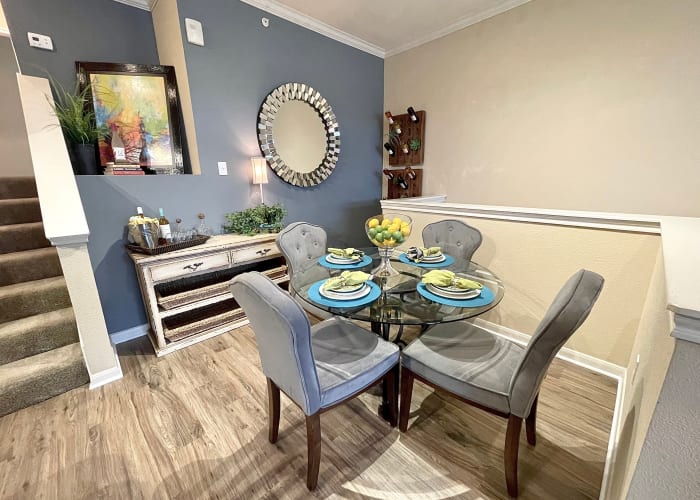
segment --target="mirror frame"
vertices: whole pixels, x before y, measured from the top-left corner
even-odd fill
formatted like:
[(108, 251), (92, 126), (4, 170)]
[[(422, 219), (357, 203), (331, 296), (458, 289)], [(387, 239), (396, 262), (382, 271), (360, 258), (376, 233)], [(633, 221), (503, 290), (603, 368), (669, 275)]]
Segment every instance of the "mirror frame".
[[(260, 148), (270, 167), (280, 178), (292, 185), (303, 187), (308, 187), (318, 185), (328, 178), (334, 170), (340, 154), (340, 137), (339, 124), (331, 106), (319, 92), (310, 86), (302, 83), (286, 83), (281, 85), (268, 94), (261, 106), (258, 117), (258, 140)], [(301, 101), (310, 105), (318, 114), (323, 123), (326, 135), (326, 149), (325, 154), (319, 165), (313, 170), (309, 172), (298, 172), (292, 169), (279, 155), (274, 144), (273, 135), (276, 115), (283, 104), (293, 100)]]

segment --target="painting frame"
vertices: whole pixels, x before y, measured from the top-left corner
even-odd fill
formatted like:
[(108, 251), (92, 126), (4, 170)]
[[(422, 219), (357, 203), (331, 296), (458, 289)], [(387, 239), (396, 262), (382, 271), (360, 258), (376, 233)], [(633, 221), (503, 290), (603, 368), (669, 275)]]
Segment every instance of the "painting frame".
[[(167, 110), (168, 132), (168, 141), (172, 161), (167, 164), (159, 164), (150, 168), (148, 173), (169, 174), (181, 174), (185, 173), (182, 143), (182, 135), (180, 113), (180, 102), (174, 66), (156, 65), (76, 61), (76, 76), (80, 92), (92, 83), (93, 75), (111, 75), (132, 77), (136, 78), (144, 76), (162, 78), (163, 90), (163, 102), (158, 102)], [(93, 88), (91, 94), (92, 98), (86, 104), (89, 110), (95, 112), (97, 107), (97, 96)], [(105, 146), (100, 140), (97, 146), (100, 151), (100, 165), (107, 166), (103, 150)]]

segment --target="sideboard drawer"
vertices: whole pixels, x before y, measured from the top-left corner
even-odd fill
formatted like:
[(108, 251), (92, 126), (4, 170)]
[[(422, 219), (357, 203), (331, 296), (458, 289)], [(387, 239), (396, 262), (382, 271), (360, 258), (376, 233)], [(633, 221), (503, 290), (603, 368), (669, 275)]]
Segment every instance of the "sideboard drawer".
[(233, 263), (238, 264), (243, 263), (248, 261), (252, 261), (268, 257), (277, 256), (281, 254), (277, 246), (274, 242), (270, 242), (233, 251)]
[(151, 267), (151, 276), (154, 281), (162, 281), (204, 271), (220, 269), (229, 267), (230, 262), (228, 252), (219, 253), (170, 263)]

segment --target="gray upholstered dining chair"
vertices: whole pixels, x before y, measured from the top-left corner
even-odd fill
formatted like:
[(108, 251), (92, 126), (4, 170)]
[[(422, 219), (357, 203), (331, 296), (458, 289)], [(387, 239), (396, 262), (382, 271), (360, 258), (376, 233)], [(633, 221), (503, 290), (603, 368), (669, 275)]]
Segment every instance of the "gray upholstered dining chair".
[(384, 379), (388, 388), (390, 421), (393, 426), (397, 424), (398, 401), (398, 374), (399, 351), (397, 347), (347, 320), (335, 317), (312, 326), (303, 310), (295, 300), (268, 278), (257, 272), (239, 274), (231, 282), (231, 291), (234, 298), (247, 314), (256, 337), (263, 371), (267, 379), (269, 410), (269, 442), (277, 442), (280, 416), (280, 391), (284, 392), (305, 413), (306, 419), (308, 462), (307, 485), (310, 490), (316, 488), (320, 463), (321, 441), (320, 414), (358, 395)]
[(522, 347), (468, 322), (461, 322), (438, 325), (410, 344), (402, 353), (400, 431), (407, 431), (413, 383), (417, 379), (431, 386), (441, 388), (467, 403), (508, 419), (504, 453), (504, 464), (508, 494), (515, 497), (518, 493), (517, 472), (519, 438), (523, 419), (526, 420), (527, 442), (534, 446), (536, 442), (536, 412), (540, 386), (554, 356), (588, 316), (602, 289), (604, 281), (600, 275), (587, 270), (580, 270), (569, 279), (553, 301), (526, 347)]
[(456, 259), (456, 265), (461, 268), (460, 263), (468, 263), (471, 259), (474, 253), (482, 243), (482, 235), (479, 230), (461, 221), (449, 219), (440, 221), (426, 225), (422, 232), (423, 245), (427, 247), (440, 246), (445, 254), (450, 255)]
[[(284, 228), (277, 236), (276, 240), (279, 248), (287, 262), (290, 279), (292, 279), (295, 272), (309, 269), (313, 270), (318, 269), (319, 273), (318, 279), (321, 279), (327, 275), (321, 274), (322, 270), (312, 265), (327, 252), (327, 236), (325, 230), (319, 226), (305, 222), (295, 222)], [(319, 318), (326, 319), (333, 316), (329, 313), (308, 303), (302, 299), (296, 299), (304, 310)]]

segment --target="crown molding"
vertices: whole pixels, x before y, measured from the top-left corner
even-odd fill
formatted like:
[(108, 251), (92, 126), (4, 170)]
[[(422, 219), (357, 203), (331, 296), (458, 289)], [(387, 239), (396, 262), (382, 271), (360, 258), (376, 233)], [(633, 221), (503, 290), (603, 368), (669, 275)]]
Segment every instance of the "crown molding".
[(389, 57), (409, 50), (455, 32), (482, 21), (529, 2), (531, 0), (504, 0), (491, 8), (473, 15), (462, 18), (451, 24), (429, 34), (397, 47), (385, 51), (385, 57)]
[(158, 0), (113, 0), (117, 2), (144, 10), (148, 11), (152, 11), (153, 8)]
[(275, 0), (240, 0), (240, 1), (310, 30), (357, 49), (381, 58), (385, 58), (385, 50), (378, 46), (320, 21), (297, 10), (289, 7)]

